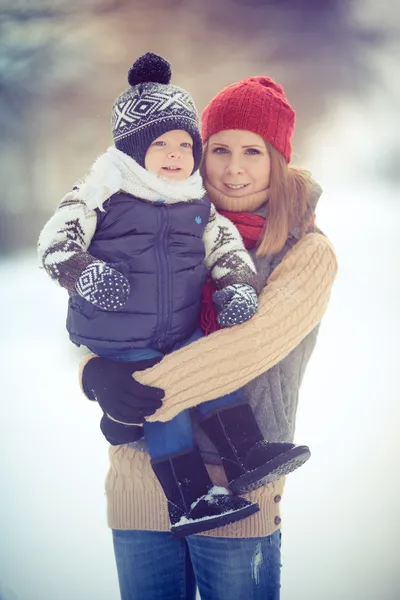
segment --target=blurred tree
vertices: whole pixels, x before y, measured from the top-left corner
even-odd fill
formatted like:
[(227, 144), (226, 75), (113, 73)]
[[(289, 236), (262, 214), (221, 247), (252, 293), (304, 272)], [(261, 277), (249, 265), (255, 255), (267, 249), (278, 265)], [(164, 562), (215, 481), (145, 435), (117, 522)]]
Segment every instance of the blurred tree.
[(378, 76), (373, 55), (386, 39), (389, 31), (374, 26), (374, 21), (361, 25), (355, 16), (355, 8), (366, 0), (202, 0), (82, 0), (78, 3), (67, 0), (3, 0), (0, 22), (0, 123), (3, 144), (0, 150), (0, 177), (3, 184), (0, 200), (0, 253), (9, 252), (34, 244), (41, 226), (59, 198), (84, 171), (111, 140), (108, 126), (111, 103), (124, 86), (129, 65), (142, 51), (151, 50), (163, 54), (172, 62), (174, 81), (191, 90), (200, 111), (220, 88), (249, 75), (265, 73), (282, 83), (298, 114), (298, 125), (295, 138), (295, 151), (305, 154), (311, 131), (348, 94), (363, 93)]
[(274, 77), (282, 83), (289, 98), (295, 103), (299, 116), (296, 134), (296, 141), (320, 121), (329, 111), (334, 109), (339, 97), (363, 93), (368, 85), (379, 76), (372, 55), (397, 33), (394, 28), (368, 26), (359, 23), (355, 17), (356, 10), (363, 2), (359, 0), (247, 0), (221, 0), (217, 3), (212, 0), (202, 0), (209, 28), (217, 27), (220, 37), (228, 32), (237, 42), (237, 56), (251, 54), (254, 66), (251, 74), (264, 73)]
[(58, 95), (83, 79), (91, 68), (90, 46), (84, 36), (79, 37), (79, 31), (87, 25), (88, 20), (123, 6), (127, 0), (83, 0), (78, 7), (67, 0), (13, 0), (1, 7), (0, 19), (0, 127), (2, 134), (0, 169), (1, 180), (8, 183), (0, 196), (0, 253), (11, 252), (26, 244), (30, 244), (36, 239), (38, 224), (44, 220), (41, 212), (37, 164), (47, 119), (42, 115), (53, 94)]
[(0, 126), (3, 134), (15, 134), (15, 129), (20, 126), (20, 118), (35, 105), (35, 101), (43, 98), (45, 94), (60, 90), (64, 86), (75, 82), (84, 75), (89, 63), (89, 56), (84, 52), (88, 50), (83, 44), (70, 43), (71, 29), (78, 29), (85, 26), (88, 18), (117, 10), (127, 4), (129, 0), (84, 0), (75, 6), (68, 0), (11, 0), (8, 5), (2, 5), (0, 15), (0, 47), (1, 51), (0, 70)]

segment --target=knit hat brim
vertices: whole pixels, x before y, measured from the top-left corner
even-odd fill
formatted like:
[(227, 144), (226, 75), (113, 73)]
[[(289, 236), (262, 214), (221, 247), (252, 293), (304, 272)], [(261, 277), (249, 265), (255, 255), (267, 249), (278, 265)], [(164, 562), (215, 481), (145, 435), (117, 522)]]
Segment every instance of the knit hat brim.
[(295, 112), (288, 102), (286, 98), (282, 87), (269, 78), (265, 77), (251, 77), (225, 88), (215, 96), (205, 108), (202, 115), (202, 134), (203, 142), (207, 141), (210, 136), (224, 130), (236, 129), (247, 130), (260, 135), (279, 151), (289, 163), (291, 158), (291, 142), (295, 121)]
[(187, 132), (191, 137), (193, 141), (193, 149), (194, 167), (192, 172), (195, 172), (199, 167), (202, 156), (202, 142), (199, 128), (196, 122), (189, 117), (171, 115), (162, 120), (156, 119), (152, 122), (147, 123), (145, 127), (139, 128), (133, 132), (129, 130), (115, 139), (115, 147), (135, 160), (140, 166), (145, 167), (145, 157), (148, 149), (154, 140), (167, 132), (175, 130), (182, 130)]

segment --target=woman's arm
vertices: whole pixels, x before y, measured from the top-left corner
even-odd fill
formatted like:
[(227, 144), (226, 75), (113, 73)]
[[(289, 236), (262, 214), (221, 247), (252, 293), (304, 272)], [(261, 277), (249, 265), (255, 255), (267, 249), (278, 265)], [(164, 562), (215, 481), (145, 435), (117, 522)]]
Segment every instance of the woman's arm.
[(337, 270), (337, 261), (332, 246), (322, 234), (311, 233), (304, 236), (287, 254), (271, 275), (266, 286), (259, 297), (259, 310), (251, 320), (237, 327), (221, 330), (165, 357), (159, 364), (148, 370), (135, 374), (135, 378), (142, 384), (159, 387), (166, 391), (162, 406), (147, 421), (167, 421), (184, 409), (221, 396), (241, 387), (285, 358), (321, 320), (326, 309)]

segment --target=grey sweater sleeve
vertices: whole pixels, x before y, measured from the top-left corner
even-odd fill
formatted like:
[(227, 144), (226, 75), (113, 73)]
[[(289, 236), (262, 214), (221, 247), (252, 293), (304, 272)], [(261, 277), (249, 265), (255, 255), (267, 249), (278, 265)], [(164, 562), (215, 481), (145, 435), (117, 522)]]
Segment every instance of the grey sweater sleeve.
[(76, 294), (75, 286), (79, 277), (86, 267), (97, 260), (86, 251), (97, 227), (97, 216), (95, 211), (88, 209), (84, 202), (76, 198), (76, 192), (72, 191), (65, 195), (52, 217), (47, 221), (40, 234), (38, 242), (38, 256), (41, 264), (51, 278), (72, 293)]
[(218, 290), (232, 284), (242, 283), (250, 285), (256, 289), (256, 282), (257, 278), (256, 269), (252, 259), (250, 255), (245, 248), (239, 232), (232, 222), (218, 213), (212, 203), (209, 221), (204, 231), (203, 238), (206, 252), (205, 263)]

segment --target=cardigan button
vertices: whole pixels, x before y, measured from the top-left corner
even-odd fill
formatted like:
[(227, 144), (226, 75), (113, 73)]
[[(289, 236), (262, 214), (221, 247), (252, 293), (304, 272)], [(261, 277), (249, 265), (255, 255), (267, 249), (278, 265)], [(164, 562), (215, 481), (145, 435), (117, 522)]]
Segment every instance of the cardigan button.
[(277, 494), (279, 495), (274, 496), (274, 502), (277, 503), (281, 501), (281, 495)]
[(278, 516), (277, 515), (274, 519), (274, 523), (275, 525), (279, 525), (281, 522), (281, 518)]

